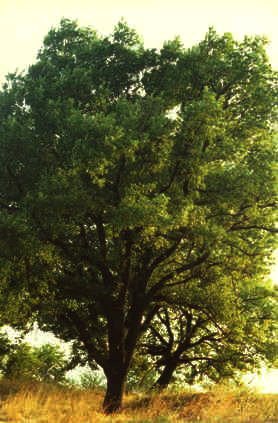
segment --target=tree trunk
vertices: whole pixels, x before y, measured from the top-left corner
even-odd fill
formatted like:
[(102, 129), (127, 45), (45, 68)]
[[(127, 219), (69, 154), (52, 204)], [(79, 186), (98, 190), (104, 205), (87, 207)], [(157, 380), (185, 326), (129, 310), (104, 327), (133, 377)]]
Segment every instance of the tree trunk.
[(160, 391), (166, 389), (171, 381), (173, 374), (177, 367), (178, 362), (176, 360), (172, 360), (167, 362), (160, 376), (156, 382), (154, 386), (154, 388), (159, 390)]
[(113, 370), (106, 374), (107, 382), (107, 386), (106, 393), (103, 404), (104, 413), (109, 414), (113, 413), (117, 411), (121, 408), (123, 396), (124, 393), (127, 374), (127, 372), (118, 368)]
[(112, 302), (108, 311), (108, 332), (109, 354), (109, 359), (106, 364), (104, 371), (107, 379), (107, 389), (103, 404), (104, 413), (110, 414), (118, 411), (121, 407), (128, 372), (138, 337), (140, 333), (140, 324), (143, 312), (141, 309), (133, 311), (130, 325), (126, 328), (126, 324), (123, 311), (125, 305), (118, 306), (120, 305)]

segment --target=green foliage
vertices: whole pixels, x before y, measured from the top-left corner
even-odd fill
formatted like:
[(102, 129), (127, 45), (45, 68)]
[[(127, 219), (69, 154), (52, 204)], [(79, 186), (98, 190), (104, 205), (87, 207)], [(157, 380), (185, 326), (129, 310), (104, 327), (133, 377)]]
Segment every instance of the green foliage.
[(158, 377), (158, 373), (156, 368), (153, 363), (151, 356), (146, 354), (146, 350), (141, 350), (138, 346), (133, 358), (132, 364), (128, 374), (126, 385), (126, 391), (129, 392), (135, 391), (136, 392), (145, 392), (150, 390), (154, 385)]
[(16, 343), (6, 340), (8, 347), (1, 355), (1, 371), (3, 376), (9, 379), (29, 380), (33, 379), (38, 381), (47, 382), (56, 382), (60, 383), (65, 381), (65, 375), (67, 368), (68, 361), (59, 347), (49, 344), (45, 344), (39, 347), (32, 347), (27, 343), (24, 342)]
[(9, 339), (8, 335), (4, 333), (0, 333), (0, 360), (2, 360), (5, 355), (9, 353), (11, 351), (12, 347), (11, 341)]
[(78, 383), (84, 390), (97, 389), (103, 389), (105, 386), (105, 382), (103, 376), (98, 372), (90, 370), (92, 369), (87, 369), (81, 373), (79, 382)]
[(0, 231), (1, 297), (4, 319), (15, 322), (37, 318), (41, 327), (52, 331), (62, 339), (72, 341), (76, 351), (86, 356), (91, 365), (101, 365), (110, 383), (118, 375), (116, 386), (124, 383), (140, 336), (146, 331), (159, 308), (170, 304), (178, 306), (187, 301), (197, 304), (219, 305), (219, 318), (223, 323), (231, 318), (235, 337), (247, 329), (229, 308), (231, 287), (263, 280), (268, 271), (275, 245), (275, 211), (277, 203), (277, 177), (274, 168), (277, 158), (277, 148), (273, 134), (277, 110), (277, 75), (271, 68), (265, 52), (266, 40), (262, 37), (247, 37), (241, 42), (235, 41), (230, 33), (219, 36), (211, 28), (203, 41), (187, 51), (178, 39), (165, 43), (161, 50), (145, 49), (137, 34), (121, 21), (110, 37), (102, 37), (88, 28), (79, 28), (77, 23), (65, 19), (48, 33), (36, 61), (25, 74), (9, 75), (0, 95)]
[[(247, 372), (254, 372), (260, 368), (261, 364), (274, 366), (278, 356), (277, 329), (277, 291), (266, 284), (255, 285), (254, 281), (237, 285), (237, 291), (233, 285), (220, 285), (219, 281), (209, 286), (202, 286), (203, 296), (200, 303), (201, 293), (190, 299), (190, 293), (195, 289), (191, 286), (189, 294), (180, 305), (161, 307), (158, 311), (145, 335), (141, 339), (137, 354), (138, 362), (132, 369), (133, 379), (137, 380), (144, 379), (144, 375), (148, 376), (148, 369), (152, 370), (152, 383), (147, 387), (164, 388), (174, 382), (179, 385), (183, 383), (191, 384), (213, 382), (220, 383), (227, 382), (242, 383), (242, 373)], [(143, 363), (149, 363), (144, 368)]]

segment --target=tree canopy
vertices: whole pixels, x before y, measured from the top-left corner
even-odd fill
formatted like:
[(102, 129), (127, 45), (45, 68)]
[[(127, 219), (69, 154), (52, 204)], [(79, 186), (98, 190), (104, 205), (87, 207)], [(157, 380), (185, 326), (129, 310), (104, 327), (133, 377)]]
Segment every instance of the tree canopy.
[(166, 42), (161, 50), (146, 49), (137, 34), (121, 20), (110, 37), (102, 37), (90, 28), (80, 28), (75, 22), (63, 18), (58, 28), (50, 29), (34, 64), (23, 74), (9, 74), (0, 94), (0, 225), (1, 297), (7, 321), (11, 315), (37, 319), (42, 329), (50, 330), (61, 339), (73, 341), (76, 352), (102, 367), (107, 379), (107, 391), (103, 406), (108, 413), (120, 408), (125, 381), (140, 338), (150, 326), (161, 307), (179, 305), (194, 296), (194, 303), (201, 305), (208, 285), (223, 284), (223, 302), (229, 302), (230, 287), (261, 279), (267, 274), (275, 244), (275, 209), (277, 198), (277, 182), (274, 167), (277, 157), (274, 134), (277, 105), (277, 75), (271, 68), (265, 50), (266, 40), (262, 37), (245, 37), (242, 42), (235, 41), (231, 34), (218, 35), (211, 28), (201, 43), (189, 49), (184, 48), (179, 38)]

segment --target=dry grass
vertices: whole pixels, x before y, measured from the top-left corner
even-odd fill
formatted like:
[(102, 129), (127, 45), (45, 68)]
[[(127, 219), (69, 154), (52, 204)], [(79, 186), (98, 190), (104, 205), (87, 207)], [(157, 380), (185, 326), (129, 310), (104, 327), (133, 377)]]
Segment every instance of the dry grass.
[(269, 395), (257, 394), (245, 391), (229, 391), (219, 388), (209, 393), (194, 393), (190, 392), (168, 393), (150, 396), (137, 394), (129, 395), (125, 398), (124, 406), (121, 412), (109, 417), (102, 414), (101, 405), (103, 393), (95, 391), (85, 391), (38, 384), (22, 384), (5, 381), (0, 381), (0, 422), (51, 423), (118, 423), (122, 422), (137, 423), (175, 423), (180, 422), (203, 423), (230, 423), (234, 422), (249, 423), (278, 423), (278, 395)]

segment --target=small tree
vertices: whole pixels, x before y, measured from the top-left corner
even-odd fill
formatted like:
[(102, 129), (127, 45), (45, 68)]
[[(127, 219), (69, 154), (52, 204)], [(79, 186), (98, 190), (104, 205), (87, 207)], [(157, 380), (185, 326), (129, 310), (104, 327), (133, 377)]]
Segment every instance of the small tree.
[(85, 353), (89, 362), (103, 368), (108, 383), (103, 407), (110, 413), (119, 409), (127, 376), (139, 339), (164, 301), (186, 296), (193, 281), (207, 268), (215, 268), (219, 275), (229, 265), (235, 281), (266, 273), (273, 250), (274, 216), (276, 188), (273, 164), (276, 160), (272, 129), (277, 105), (277, 77), (266, 58), (264, 37), (246, 38), (238, 44), (229, 33), (220, 37), (211, 29), (201, 43), (187, 51), (178, 39), (165, 43), (160, 51), (145, 49), (137, 34), (121, 21), (110, 37), (101, 37), (89, 28), (79, 28), (75, 22), (63, 19), (59, 27), (49, 32), (35, 62), (25, 74), (9, 75), (0, 95), (0, 207), (1, 295), (5, 302), (27, 316), (34, 312), (42, 329), (50, 330), (61, 339), (73, 341), (75, 349)]
[(61, 349), (57, 346), (49, 344), (45, 344), (39, 347), (31, 347), (28, 343), (22, 342), (18, 344), (11, 343), (9, 353), (4, 357), (2, 359), (1, 369), (4, 377), (22, 380), (35, 380), (45, 382), (56, 382), (60, 383), (65, 381), (65, 376), (69, 363)]
[(190, 384), (202, 382), (203, 378), (218, 382), (225, 379), (240, 380), (243, 372), (256, 370), (262, 365), (273, 365), (278, 356), (278, 345), (275, 335), (277, 331), (277, 294), (276, 290), (265, 285), (245, 282), (237, 285), (236, 291), (233, 285), (224, 284), (218, 281), (207, 285), (203, 283), (191, 288), (191, 297), (182, 300), (180, 305), (165, 305), (158, 311), (141, 342), (141, 347), (140, 351), (143, 358), (150, 355), (152, 358), (151, 363), (160, 375), (154, 385), (155, 389), (165, 389), (173, 380), (175, 374), (183, 375), (183, 380)]

